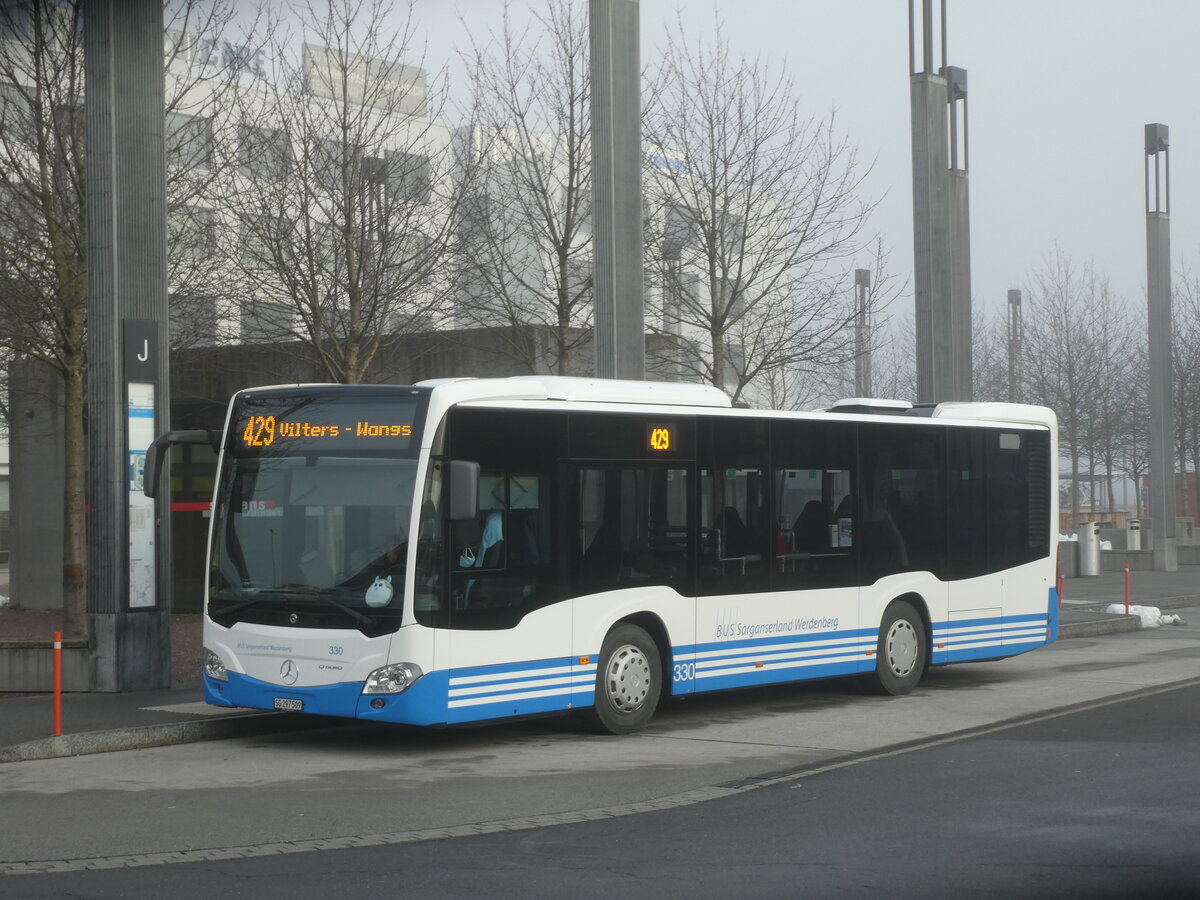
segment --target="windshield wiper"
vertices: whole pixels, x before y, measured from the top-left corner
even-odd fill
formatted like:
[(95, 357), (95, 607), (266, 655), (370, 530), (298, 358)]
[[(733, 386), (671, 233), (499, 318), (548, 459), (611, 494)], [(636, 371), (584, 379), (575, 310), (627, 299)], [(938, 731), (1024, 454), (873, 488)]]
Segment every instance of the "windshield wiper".
[(306, 599), (314, 599), (326, 605), (331, 606), (345, 613), (361, 625), (370, 628), (374, 627), (377, 623), (375, 619), (343, 604), (315, 588), (297, 585), (287, 587), (263, 589), (254, 589), (259, 596), (242, 600), (215, 612), (210, 612), (210, 616), (219, 622), (225, 617), (280, 595)]
[(236, 602), (217, 611), (208, 610), (210, 617), (219, 623), (227, 627), (233, 622), (224, 622), (225, 617), (231, 616), (239, 611), (253, 606), (260, 603), (265, 602), (265, 598), (257, 597)]
[(339, 602), (332, 597), (322, 593), (317, 593), (310, 596), (325, 604), (332, 606), (347, 614), (364, 626), (369, 627), (373, 627), (376, 623), (375, 619), (360, 612)]

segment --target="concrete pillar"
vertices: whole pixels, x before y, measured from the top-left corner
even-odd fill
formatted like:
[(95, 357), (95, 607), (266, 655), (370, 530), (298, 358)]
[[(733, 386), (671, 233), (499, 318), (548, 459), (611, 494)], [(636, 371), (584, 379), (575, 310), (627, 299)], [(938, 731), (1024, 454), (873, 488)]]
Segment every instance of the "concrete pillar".
[(170, 677), (169, 584), (167, 515), (141, 496), (137, 453), (147, 445), (146, 437), (168, 429), (167, 329), (165, 156), (164, 135), (163, 8), (159, 0), (84, 0), (84, 21), (88, 270), (89, 560), (88, 602), (92, 689), (102, 691), (142, 690), (168, 686)]
[(596, 372), (599, 377), (643, 379), (645, 371), (643, 272), (643, 216), (641, 178), (639, 0), (590, 0), (591, 100), (593, 163), (593, 272)]
[(9, 434), (10, 466), (10, 598), (15, 607), (34, 610), (61, 610), (63, 605), (63, 552), (64, 512), (62, 498), (65, 473), (63, 390), (61, 378), (57, 371), (39, 360), (27, 358), (12, 363), (8, 370), (8, 396), (11, 418)]
[(1150, 431), (1150, 511), (1153, 524), (1153, 551), (1156, 570), (1177, 571), (1174, 439), (1175, 435), (1172, 381), (1172, 329), (1170, 272), (1169, 133), (1166, 124), (1145, 124), (1145, 156), (1144, 160), (1147, 245), (1148, 346)]
[(966, 71), (946, 64), (945, 1), (921, 0), (919, 17), (915, 0), (909, 1), (910, 94), (912, 114), (914, 249), (914, 296), (916, 323), (918, 401), (970, 400), (972, 395), (971, 352), (969, 211), (967, 161)]

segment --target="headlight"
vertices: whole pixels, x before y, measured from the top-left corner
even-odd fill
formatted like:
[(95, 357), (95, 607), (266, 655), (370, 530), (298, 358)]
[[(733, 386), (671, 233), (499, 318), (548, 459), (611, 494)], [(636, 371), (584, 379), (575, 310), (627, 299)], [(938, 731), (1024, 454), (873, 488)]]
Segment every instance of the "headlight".
[(211, 679), (228, 682), (228, 676), (225, 664), (219, 656), (212, 651), (205, 648), (204, 653), (204, 672)]
[(363, 691), (364, 694), (398, 694), (404, 692), (423, 676), (423, 670), (415, 664), (406, 662), (393, 664), (375, 670), (367, 677)]

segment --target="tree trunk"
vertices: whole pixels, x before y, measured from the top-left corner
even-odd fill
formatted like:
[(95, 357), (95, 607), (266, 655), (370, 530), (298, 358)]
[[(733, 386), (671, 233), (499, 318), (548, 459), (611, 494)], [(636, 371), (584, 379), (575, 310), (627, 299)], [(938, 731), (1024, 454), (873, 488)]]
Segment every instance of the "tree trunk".
[(1079, 479), (1079, 455), (1072, 451), (1071, 458), (1072, 477), (1071, 482), (1071, 519), (1073, 529), (1077, 530), (1080, 526), (1080, 502)]
[(87, 634), (87, 570), (88, 566), (87, 523), (87, 441), (84, 426), (84, 411), (86, 395), (85, 367), (77, 364), (66, 371), (64, 379), (64, 467), (63, 603), (63, 634), (69, 638), (85, 638)]

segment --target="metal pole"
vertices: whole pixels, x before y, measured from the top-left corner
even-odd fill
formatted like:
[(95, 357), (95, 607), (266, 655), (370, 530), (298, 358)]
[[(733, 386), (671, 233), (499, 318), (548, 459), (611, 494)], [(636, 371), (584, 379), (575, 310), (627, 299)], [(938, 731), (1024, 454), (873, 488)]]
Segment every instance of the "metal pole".
[(1022, 334), (1022, 291), (1015, 289), (1010, 289), (1007, 294), (1009, 311), (1008, 324), (1008, 398), (1009, 402), (1020, 402), (1020, 388), (1021, 374), (1020, 365)]
[[(1155, 123), (1145, 125), (1145, 168), (1148, 187), (1146, 212), (1150, 457), (1150, 512), (1153, 523), (1154, 568), (1165, 571), (1177, 571), (1174, 439), (1175, 435), (1173, 402), (1169, 208), (1163, 204), (1163, 197), (1169, 198), (1169, 189), (1163, 177), (1164, 172), (1169, 173), (1169, 132), (1166, 125)], [(1153, 159), (1153, 192), (1149, 190), (1151, 156)]]
[(868, 300), (871, 281), (871, 270), (859, 268), (855, 270), (855, 282), (857, 298), (857, 307), (855, 329), (855, 394), (859, 397), (872, 397), (873, 393), (871, 366), (870, 325), (868, 314)]
[(639, 0), (589, 0), (592, 102), (594, 246), (593, 250), (596, 374), (603, 378), (643, 379), (645, 367), (643, 278), (643, 223), (641, 173), (639, 25)]

